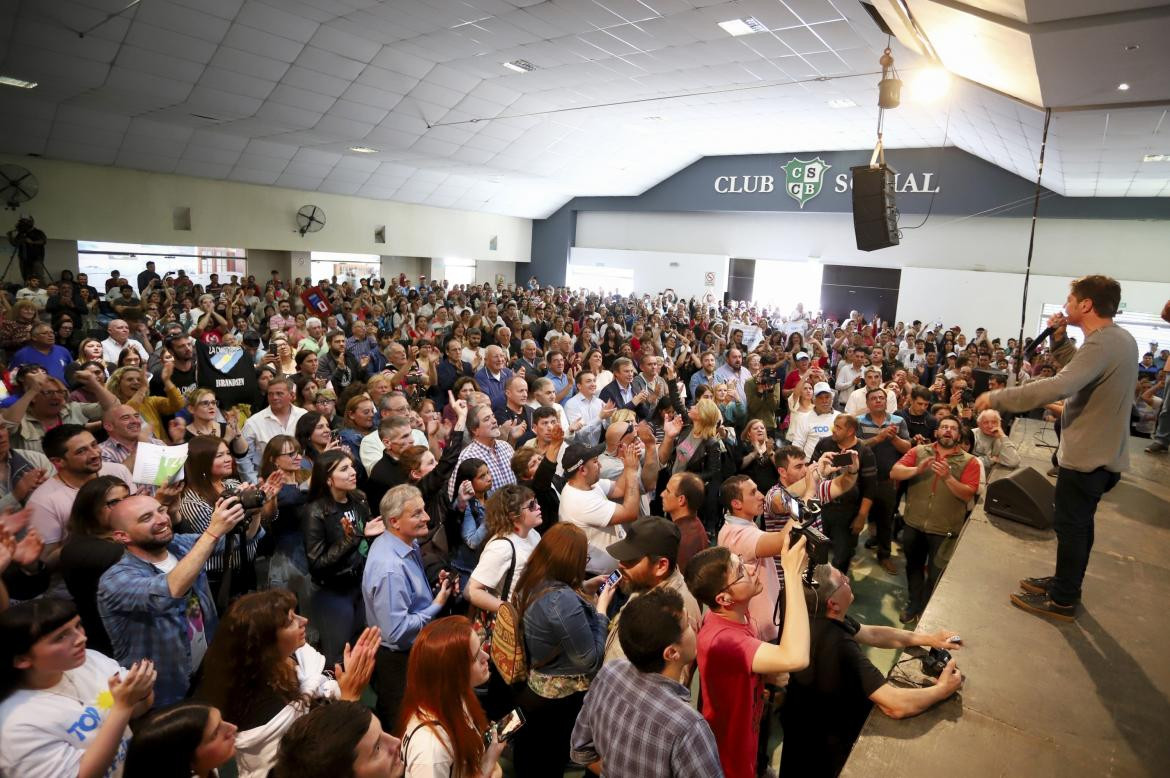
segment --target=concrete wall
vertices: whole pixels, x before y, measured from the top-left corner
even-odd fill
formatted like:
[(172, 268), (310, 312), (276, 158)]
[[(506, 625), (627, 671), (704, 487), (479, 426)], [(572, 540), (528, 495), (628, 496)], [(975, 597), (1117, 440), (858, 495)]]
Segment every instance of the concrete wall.
[[(24, 206), (51, 239), (96, 240), (179, 245), (236, 246), (288, 251), (314, 250), (411, 256), (459, 256), (496, 261), (528, 261), (531, 248), (531, 220), (513, 217), (335, 195), (41, 159), (0, 155), (0, 162), (18, 164), (31, 170), (40, 182), (40, 194)], [(296, 230), (295, 212), (309, 202), (325, 209), (327, 224), (323, 230), (301, 237)], [(172, 216), (175, 207), (190, 208), (191, 231), (175, 231)], [(385, 224), (387, 243), (374, 243), (374, 228)], [(493, 236), (498, 242), (494, 251), (488, 247)]]

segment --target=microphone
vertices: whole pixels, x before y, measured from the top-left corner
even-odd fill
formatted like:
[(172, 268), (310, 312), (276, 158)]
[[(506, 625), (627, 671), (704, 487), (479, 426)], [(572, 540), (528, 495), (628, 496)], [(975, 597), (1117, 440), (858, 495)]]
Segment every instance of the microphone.
[(1054, 332), (1066, 324), (1065, 320), (1062, 318), (1058, 323), (1047, 327), (1036, 337), (1028, 347), (1024, 349), (1024, 353), (1025, 357), (1029, 357), (1039, 348), (1040, 344), (1050, 337)]

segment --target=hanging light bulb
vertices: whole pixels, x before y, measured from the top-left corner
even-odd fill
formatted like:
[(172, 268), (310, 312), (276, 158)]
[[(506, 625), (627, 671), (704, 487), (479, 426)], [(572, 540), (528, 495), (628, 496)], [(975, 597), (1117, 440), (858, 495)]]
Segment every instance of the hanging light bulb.
[(885, 109), (897, 108), (900, 104), (900, 98), (902, 83), (894, 67), (894, 59), (890, 48), (886, 48), (879, 61), (882, 67), (882, 78), (879, 84), (879, 95), (878, 104), (880, 108)]

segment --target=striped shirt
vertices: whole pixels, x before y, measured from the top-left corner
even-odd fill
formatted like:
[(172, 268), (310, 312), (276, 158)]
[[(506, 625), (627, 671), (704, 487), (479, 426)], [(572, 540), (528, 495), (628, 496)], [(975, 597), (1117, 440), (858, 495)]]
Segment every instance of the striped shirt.
[(658, 673), (642, 673), (625, 659), (607, 663), (591, 683), (572, 733), (570, 758), (578, 764), (589, 764), (602, 759), (606, 775), (645, 778), (681, 778), (685, 776), (712, 778), (723, 775), (714, 736), (705, 719), (691, 704), (689, 691), (685, 686)]

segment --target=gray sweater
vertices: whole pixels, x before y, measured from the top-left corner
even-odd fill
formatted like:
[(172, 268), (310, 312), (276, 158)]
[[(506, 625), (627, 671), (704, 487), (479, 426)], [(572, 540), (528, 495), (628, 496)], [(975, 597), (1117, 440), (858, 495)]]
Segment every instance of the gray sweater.
[(1137, 346), (1133, 336), (1120, 327), (1112, 323), (1086, 337), (1084, 345), (1077, 349), (1066, 339), (1054, 348), (1053, 356), (1063, 367), (1055, 377), (1028, 382), (1022, 386), (997, 390), (991, 393), (991, 406), (999, 410), (1020, 413), (1063, 399), (1062, 437), (1057, 457), (1061, 467), (1082, 472), (1090, 472), (1102, 466), (1111, 472), (1122, 472), (1128, 465), (1129, 420), (1134, 402), (1137, 379)]

